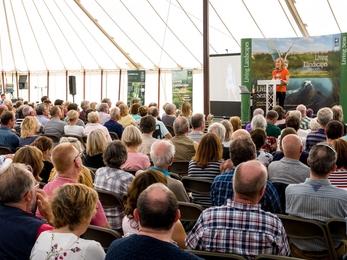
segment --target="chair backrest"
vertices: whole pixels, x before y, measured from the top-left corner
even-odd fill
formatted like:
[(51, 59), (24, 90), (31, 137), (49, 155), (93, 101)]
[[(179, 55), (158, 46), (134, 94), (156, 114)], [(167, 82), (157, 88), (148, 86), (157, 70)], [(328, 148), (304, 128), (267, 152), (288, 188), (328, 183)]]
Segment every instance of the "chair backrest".
[(90, 240), (94, 240), (100, 243), (106, 252), (112, 242), (117, 239), (122, 238), (122, 235), (118, 232), (117, 231), (101, 227), (92, 225), (89, 225), (89, 226), (85, 233), (81, 235), (81, 238)]
[(135, 176), (136, 172), (140, 170), (137, 169), (122, 169), (122, 170), (131, 174)]
[(124, 209), (124, 204), (122, 198), (119, 197), (116, 193), (109, 191), (94, 189), (98, 192), (99, 198), (99, 199), (104, 209), (107, 208), (115, 208), (113, 207), (121, 208), (123, 211)]
[(173, 172), (180, 175), (187, 175), (188, 173), (188, 169), (189, 161), (175, 161), (170, 165), (168, 170), (171, 172)]
[(180, 210), (181, 215), (180, 219), (181, 221), (185, 221), (196, 222), (200, 215), (204, 209), (200, 205), (192, 203), (178, 201), (178, 205)]
[(322, 239), (325, 243), (330, 255), (330, 259), (337, 259), (335, 251), (332, 246), (330, 240), (327, 230), (326, 226), (324, 223), (314, 220), (301, 218), (287, 215), (277, 214), (277, 215), (281, 220), (284, 227), (289, 238), (289, 239), (293, 238), (306, 240), (309, 239)]
[(181, 180), (183, 184), (183, 185), (187, 191), (187, 192), (191, 192), (198, 193), (204, 195), (210, 195), (211, 187), (213, 181), (209, 180), (205, 180), (197, 178), (195, 178), (184, 176)]
[(257, 256), (256, 255), (255, 260), (260, 260), (275, 259), (282, 260), (280, 259), (285, 260), (303, 260), (305, 259), (292, 257), (287, 256), (283, 256), (267, 254), (261, 254)]
[(329, 219), (326, 223), (327, 230), (330, 241), (331, 244), (334, 245), (334, 239), (340, 239), (347, 240), (347, 236), (346, 232), (347, 232), (346, 228), (346, 224), (345, 219), (341, 218), (331, 218), (333, 219)]
[(0, 155), (10, 154), (14, 154), (13, 153), (10, 148), (9, 148), (5, 146), (0, 146)]
[(109, 134), (112, 140), (119, 140), (118, 134), (114, 132), (109, 132)]
[(57, 136), (53, 134), (42, 134), (42, 136), (45, 136), (49, 138), (54, 142), (52, 143), (59, 143), (60, 138)]
[(95, 178), (95, 174), (98, 169), (96, 168), (84, 166), (87, 168), (88, 168), (91, 174), (91, 176), (94, 183)]
[(162, 139), (161, 131), (160, 126), (161, 125), (156, 125), (156, 130), (153, 132), (152, 137), (156, 139)]
[(169, 172), (171, 178), (178, 180), (181, 180), (181, 176), (175, 173), (171, 172)]
[(165, 126), (173, 138), (175, 135), (174, 130), (172, 126), (170, 125), (165, 125)]
[(207, 260), (218, 260), (231, 259), (240, 260), (244, 260), (247, 259), (242, 256), (234, 254), (226, 253), (212, 252), (206, 251), (192, 250), (188, 249), (184, 251), (191, 253), (200, 257)]

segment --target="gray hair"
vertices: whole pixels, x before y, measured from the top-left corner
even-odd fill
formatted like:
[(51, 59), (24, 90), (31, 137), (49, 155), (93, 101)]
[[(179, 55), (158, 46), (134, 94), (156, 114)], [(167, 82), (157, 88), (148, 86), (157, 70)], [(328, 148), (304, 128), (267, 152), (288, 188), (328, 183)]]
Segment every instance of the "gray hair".
[(22, 113), (24, 117), (29, 116), (32, 111), (34, 111), (34, 110), (31, 106), (27, 105), (24, 105), (22, 111)]
[(108, 104), (106, 103), (100, 103), (98, 107), (98, 111), (101, 112), (105, 112), (108, 108)]
[(309, 153), (309, 162), (311, 170), (311, 172), (315, 173), (316, 175), (323, 176), (328, 175), (332, 170), (337, 160), (337, 154), (335, 150), (331, 144), (327, 142), (321, 142), (312, 147)]
[(301, 122), (302, 117), (302, 113), (298, 110), (292, 110), (294, 111), (290, 111), (289, 114), (289, 115), (293, 115), (298, 117), (300, 120)]
[(224, 125), (223, 125), (220, 123), (215, 123), (211, 124), (208, 128), (208, 133), (213, 133), (217, 135), (221, 142), (223, 142), (225, 138), (226, 129), (225, 129)]
[(173, 128), (174, 128), (175, 135), (182, 135), (186, 133), (186, 132), (189, 127), (189, 123), (186, 117), (182, 116), (180, 116), (176, 118), (173, 124)]
[(117, 115), (120, 115), (120, 109), (117, 107), (115, 107), (111, 109), (110, 113), (110, 117), (112, 118), (116, 118)]
[(253, 111), (253, 116), (258, 115), (263, 115), (264, 117), (264, 110), (262, 108), (258, 108)]
[(317, 114), (317, 118), (318, 122), (320, 125), (325, 127), (333, 118), (333, 113), (332, 109), (327, 107), (320, 108)]
[(82, 100), (81, 103), (81, 105), (80, 105), (83, 110), (87, 108), (90, 104), (90, 101), (86, 100)]
[(253, 129), (260, 128), (265, 130), (267, 126), (267, 123), (265, 117), (263, 115), (257, 114), (259, 115), (255, 115), (252, 119), (251, 124), (251, 128)]
[[(163, 167), (169, 164), (171, 160), (171, 159), (175, 154), (175, 146), (169, 141), (164, 140), (160, 140), (153, 143), (150, 150), (150, 157), (155, 167)], [(163, 149), (158, 149), (159, 144), (160, 145), (161, 145)]]
[(171, 115), (175, 110), (176, 109), (176, 105), (171, 103), (168, 103), (165, 107), (165, 112), (167, 115)]

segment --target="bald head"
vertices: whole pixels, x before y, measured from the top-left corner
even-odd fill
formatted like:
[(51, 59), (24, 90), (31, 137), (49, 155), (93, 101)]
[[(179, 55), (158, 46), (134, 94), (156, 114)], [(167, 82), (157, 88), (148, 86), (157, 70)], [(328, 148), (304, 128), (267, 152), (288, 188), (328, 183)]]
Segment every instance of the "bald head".
[(237, 137), (244, 136), (250, 136), (250, 134), (247, 130), (243, 129), (239, 129), (234, 132), (233, 133), (231, 137), (231, 140), (233, 140), (237, 138)]
[(303, 149), (302, 142), (301, 138), (297, 135), (295, 134), (289, 134), (284, 137), (282, 141), (282, 149), (285, 157), (293, 159), (299, 160), (301, 154)]
[(186, 117), (182, 116), (180, 116), (176, 118), (173, 124), (174, 131), (176, 136), (183, 135), (188, 135), (189, 127), (189, 123)]
[(174, 158), (175, 150), (175, 146), (169, 141), (164, 140), (160, 140), (152, 144), (150, 152), (150, 156), (153, 163), (155, 167), (163, 169), (167, 169), (169, 165), (171, 165), (172, 162)]
[(8, 107), (5, 105), (0, 105), (0, 116), (2, 113), (3, 112), (8, 110)]
[(63, 143), (58, 145), (53, 149), (52, 154), (52, 161), (54, 166), (58, 173), (59, 174), (64, 173), (66, 172), (74, 169), (75, 162), (78, 160), (78, 156), (79, 152), (71, 143)]
[(296, 109), (297, 110), (301, 112), (302, 117), (306, 116), (307, 109), (305, 105), (301, 104), (297, 106)]
[(262, 197), (265, 190), (267, 179), (267, 170), (263, 163), (257, 160), (252, 160), (240, 164), (236, 167), (235, 172), (233, 178), (234, 200), (237, 202), (249, 201), (252, 203), (257, 204)]

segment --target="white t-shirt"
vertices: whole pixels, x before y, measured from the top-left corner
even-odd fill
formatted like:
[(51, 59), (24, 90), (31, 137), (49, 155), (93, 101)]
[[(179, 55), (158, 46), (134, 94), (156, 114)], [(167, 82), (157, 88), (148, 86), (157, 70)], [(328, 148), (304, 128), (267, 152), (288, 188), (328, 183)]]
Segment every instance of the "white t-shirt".
[[(72, 233), (55, 233), (50, 231), (42, 232), (36, 241), (33, 248), (31, 252), (30, 260), (43, 260), (41, 259), (53, 260), (57, 258), (67, 260), (76, 260), (80, 259), (87, 260), (104, 260), (105, 256), (105, 253), (101, 245), (97, 242), (93, 240), (86, 240), (78, 237)], [(61, 256), (63, 258), (58, 258)]]

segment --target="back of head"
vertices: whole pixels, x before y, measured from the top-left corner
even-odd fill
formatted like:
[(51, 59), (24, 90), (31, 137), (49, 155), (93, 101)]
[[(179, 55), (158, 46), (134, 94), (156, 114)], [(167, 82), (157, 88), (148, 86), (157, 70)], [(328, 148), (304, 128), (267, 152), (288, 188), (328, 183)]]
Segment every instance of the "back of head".
[(278, 114), (277, 112), (273, 110), (269, 110), (266, 115), (266, 119), (272, 120), (277, 119), (278, 119)]
[(297, 131), (299, 130), (300, 126), (300, 119), (295, 115), (290, 115), (285, 119), (286, 127), (291, 127), (295, 129)]
[(317, 120), (319, 124), (323, 127), (325, 127), (333, 118), (333, 113), (332, 109), (327, 107), (320, 108), (317, 114)]
[(155, 131), (156, 127), (156, 122), (154, 118), (152, 116), (148, 115), (143, 117), (142, 117), (140, 121), (140, 130), (144, 133), (150, 133)]
[(5, 111), (9, 110), (8, 109), (8, 107), (2, 104), (1, 106), (0, 104), (0, 115)]
[(205, 133), (207, 134), (203, 135), (199, 143), (195, 156), (192, 158), (199, 167), (200, 165), (203, 169), (207, 166), (209, 162), (214, 162), (218, 161), (222, 159), (223, 151), (222, 145), (219, 138), (218, 138), (216, 134), (212, 133)]
[(335, 149), (337, 153), (337, 159), (336, 164), (338, 169), (342, 169), (340, 168), (347, 170), (347, 159), (346, 161), (347, 155), (347, 141), (341, 138), (337, 138), (339, 139), (333, 139), (331, 143), (332, 145)]
[(170, 164), (175, 153), (175, 146), (169, 141), (164, 140), (160, 140), (153, 143), (150, 150), (150, 156), (153, 163), (155, 167), (160, 168), (162, 168)]
[(24, 117), (25, 117), (29, 116), (32, 111), (34, 111), (34, 110), (31, 106), (27, 105), (24, 105), (22, 109), (22, 113)]
[(98, 106), (98, 111), (101, 112), (107, 112), (108, 107), (109, 109), (107, 102), (105, 103), (100, 103)]
[(301, 111), (295, 110), (291, 111), (289, 111), (289, 115), (292, 116), (293, 115), (298, 117), (301, 122), (302, 118), (302, 114), (299, 112)]
[(176, 106), (177, 105), (170, 103), (166, 104), (166, 105), (164, 110), (167, 115), (172, 115), (174, 112), (175, 114)]
[(250, 136), (240, 136), (238, 137), (232, 140), (232, 141), (229, 148), (230, 152), (230, 158), (234, 165), (235, 166), (236, 166), (241, 163), (244, 162), (255, 159), (256, 147), (252, 140)]
[(327, 136), (328, 139), (337, 139), (343, 136), (344, 134), (344, 126), (341, 122), (336, 120), (332, 120), (327, 124), (325, 128), (325, 132)]
[(333, 115), (333, 119), (341, 122), (343, 121), (343, 110), (341, 105), (336, 105), (332, 107)]
[(283, 152), (285, 157), (293, 158), (294, 157), (298, 159), (300, 157), (302, 150), (302, 141), (300, 137), (298, 135), (294, 134), (290, 134), (288, 135), (287, 135), (283, 138), (282, 143)]
[[(56, 99), (54, 102), (54, 106), (61, 106), (64, 102), (64, 101), (60, 99)], [(43, 100), (42, 102), (44, 102)]]
[(261, 108), (256, 108), (253, 112), (253, 116), (257, 115), (261, 115), (264, 116), (264, 110)]
[(47, 100), (49, 100), (48, 96), (42, 96), (41, 98), (41, 102), (43, 102)]
[(284, 118), (286, 113), (286, 111), (281, 107), (283, 106), (275, 106), (274, 105), (273, 110), (277, 112), (278, 116), (278, 118), (276, 119), (280, 120)]
[(314, 113), (314, 111), (310, 108), (308, 109), (307, 110), (307, 117), (312, 118)]
[(282, 141), (286, 135), (293, 134), (297, 135), (297, 133), (295, 129), (291, 127), (286, 127), (286, 128), (282, 130), (280, 137), (280, 146), (282, 146)]
[(117, 107), (115, 107), (111, 109), (110, 114), (110, 118), (116, 120), (118, 115), (120, 115), (120, 109)]
[(251, 200), (257, 198), (262, 188), (266, 186), (267, 178), (267, 170), (263, 163), (257, 160), (253, 160), (251, 161), (243, 162), (236, 167), (233, 178), (233, 187), (236, 197), (236, 193), (240, 197), (244, 199), (249, 199)]
[(317, 131), (320, 127), (320, 125), (317, 120), (317, 116), (316, 118), (311, 119), (310, 123), (310, 127), (311, 131)]
[(225, 136), (224, 141), (227, 142), (231, 140), (231, 135), (232, 135), (234, 130), (232, 125), (230, 121), (226, 120), (222, 120), (220, 123), (225, 127), (226, 133), (225, 131)]
[(144, 191), (146, 188), (155, 183), (161, 183), (165, 185), (167, 185), (167, 179), (164, 174), (158, 171), (150, 169), (149, 169), (145, 171), (137, 174), (129, 186), (127, 194), (124, 196), (125, 204), (125, 211), (124, 209), (125, 215), (126, 215), (131, 218), (133, 217), (133, 211), (136, 207), (137, 202), (138, 198), (142, 191)]
[(69, 111), (67, 116), (68, 116), (69, 121), (72, 121), (79, 117), (79, 113), (75, 110), (71, 110)]
[(99, 129), (96, 129), (89, 133), (88, 137), (87, 138), (86, 153), (90, 156), (94, 156), (103, 153), (103, 152), (107, 145), (107, 142), (106, 135), (103, 130)]
[(91, 112), (89, 113), (88, 114), (88, 121), (91, 123), (97, 123), (100, 118), (98, 112)]
[(67, 109), (68, 111), (75, 110), (77, 111), (78, 109), (78, 105), (75, 103), (70, 103), (67, 107)]
[(305, 115), (307, 110), (305, 105), (301, 104), (297, 106), (296, 109), (296, 110), (300, 111), (301, 115), (304, 116)]
[(129, 114), (128, 110), (128, 106), (127, 105), (123, 103), (124, 104), (121, 104), (118, 106), (120, 110), (120, 113), (121, 117), (127, 116)]
[(39, 121), (38, 121), (37, 117), (33, 116), (26, 116), (21, 125), (21, 136), (22, 138), (26, 138), (26, 137), (35, 135), (35, 134), (38, 130), (39, 125)]
[(135, 115), (139, 113), (139, 109), (140, 105), (139, 103), (135, 103), (131, 105), (130, 110), (130, 114), (134, 114)]
[(239, 130), (237, 129), (242, 129), (242, 124), (241, 119), (237, 116), (233, 116), (232, 118), (231, 116), (229, 120), (233, 126), (234, 131)]
[(116, 140), (109, 143), (108, 144), (105, 149), (103, 153), (103, 160), (106, 166), (110, 167), (111, 168), (119, 168), (126, 162), (127, 158), (127, 150), (125, 146), (121, 141), (117, 140)]
[(136, 127), (131, 125), (127, 127), (126, 127), (123, 132), (122, 135), (122, 140), (124, 144), (128, 147), (132, 146), (136, 147), (142, 144), (142, 138), (140, 130)]
[(41, 179), (39, 176), (44, 166), (43, 161), (43, 155), (41, 151), (37, 147), (33, 146), (23, 146), (16, 152), (13, 158), (12, 162), (15, 163), (22, 163), (31, 166), (33, 175), (37, 181), (40, 181)]
[(142, 117), (146, 116), (147, 114), (148, 116), (148, 107), (146, 106), (141, 106), (139, 109), (139, 115)]
[(239, 129), (235, 131), (234, 131), (231, 137), (231, 140), (233, 140), (241, 136), (246, 136), (250, 137), (250, 133), (247, 130), (243, 129)]
[(8, 125), (10, 121), (14, 119), (15, 117), (14, 113), (11, 111), (8, 110), (4, 111), (0, 116), (2, 126), (3, 125)]
[(170, 230), (174, 224), (178, 208), (178, 203), (176, 198), (172, 191), (169, 190), (163, 183), (157, 183), (153, 184), (141, 193), (138, 199), (137, 208), (139, 214), (140, 220), (140, 225), (143, 227), (152, 229), (157, 230)]
[(266, 142), (267, 136), (265, 130), (260, 128), (255, 128), (257, 129), (252, 129), (250, 133), (251, 138), (254, 143), (256, 147), (256, 150), (260, 150), (262, 146), (264, 146)]
[(31, 146), (35, 146), (36, 147), (43, 152), (49, 150), (51, 150), (53, 146), (53, 140), (45, 136), (39, 136), (39, 137), (35, 139), (33, 143), (31, 143)]
[(52, 156), (51, 154), (53, 164), (55, 168), (58, 173), (62, 173), (72, 168), (74, 163), (74, 159), (78, 153), (76, 149), (72, 144), (68, 143), (61, 143), (63, 144), (58, 144), (52, 151)]
[(217, 135), (220, 140), (220, 142), (223, 142), (225, 140), (225, 136), (226, 130), (224, 126), (220, 123), (216, 123), (218, 122), (211, 124), (208, 128), (208, 133), (213, 133)]
[(90, 101), (86, 100), (82, 100), (81, 103), (81, 105), (80, 105), (83, 111), (84, 110), (85, 110), (89, 108), (90, 106)]
[(175, 135), (180, 136), (178, 135), (183, 135), (187, 133), (189, 128), (189, 123), (186, 117), (182, 116), (180, 116), (176, 118), (173, 124), (173, 127)]
[(33, 177), (31, 172), (29, 171), (27, 166), (23, 164), (17, 163), (13, 163), (6, 167), (0, 175), (0, 204), (2, 205), (12, 203), (19, 203), (22, 199), (25, 193), (33, 189), (36, 184)]
[(337, 160), (337, 154), (332, 145), (326, 142), (321, 142), (312, 147), (309, 153), (309, 161), (308, 161), (311, 169), (311, 173), (312, 173), (317, 176), (323, 177), (327, 177), (328, 175), (332, 170)]
[(265, 130), (267, 126), (266, 120), (264, 116), (262, 115), (256, 115), (252, 118), (251, 123), (251, 127), (252, 129), (261, 128)]
[(204, 115), (200, 113), (197, 113), (193, 115), (191, 119), (191, 122), (193, 129), (199, 128), (200, 127), (203, 122), (204, 124), (205, 119), (204, 121)]
[(81, 143), (77, 138), (73, 137), (64, 137), (64, 136), (60, 138), (59, 142), (60, 144), (65, 143), (69, 143), (73, 145), (75, 147), (78, 152), (82, 152), (83, 151)]
[(95, 211), (98, 199), (98, 195), (96, 191), (89, 187), (83, 184), (73, 184), (69, 183), (61, 186), (54, 190), (51, 199), (51, 204), (53, 216), (53, 224), (55, 228), (61, 228), (67, 226), (71, 232), (76, 230), (80, 225), (91, 219)]
[(159, 114), (158, 108), (156, 106), (152, 106), (148, 108), (148, 114), (156, 118)]
[(40, 104), (36, 107), (36, 114), (39, 115), (43, 115), (44, 110), (47, 108), (47, 105), (44, 103)]
[(58, 113), (59, 114), (61, 110), (60, 110), (59, 106), (55, 106), (57, 105), (53, 106), (50, 110), (50, 115), (53, 117), (58, 117)]
[(191, 104), (188, 102), (183, 102), (181, 108), (181, 115), (185, 117), (190, 116), (191, 114)]

